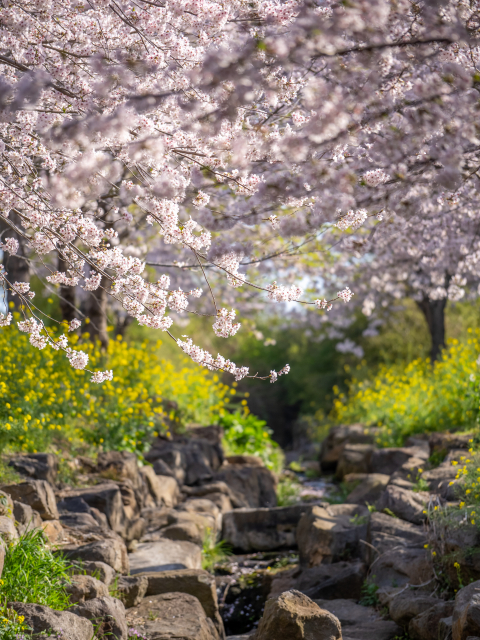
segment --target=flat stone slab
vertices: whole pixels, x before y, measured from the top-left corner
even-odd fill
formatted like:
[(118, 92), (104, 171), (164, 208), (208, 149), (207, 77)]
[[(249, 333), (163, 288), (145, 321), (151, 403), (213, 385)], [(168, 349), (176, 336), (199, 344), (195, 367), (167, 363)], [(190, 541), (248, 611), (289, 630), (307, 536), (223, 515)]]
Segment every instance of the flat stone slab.
[(166, 571), (181, 569), (201, 569), (201, 551), (200, 547), (192, 543), (185, 541), (178, 541), (167, 539), (157, 541), (138, 544), (137, 550), (129, 555), (130, 565), (130, 574), (132, 575), (143, 572)]

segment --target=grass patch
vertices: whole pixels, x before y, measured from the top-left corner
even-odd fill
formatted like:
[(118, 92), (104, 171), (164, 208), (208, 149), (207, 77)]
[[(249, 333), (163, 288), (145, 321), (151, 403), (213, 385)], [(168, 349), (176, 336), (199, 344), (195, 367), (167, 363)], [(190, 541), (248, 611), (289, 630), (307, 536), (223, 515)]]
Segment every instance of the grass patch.
[(11, 601), (41, 604), (57, 610), (65, 610), (70, 604), (64, 585), (69, 579), (68, 574), (69, 564), (63, 557), (55, 555), (47, 546), (43, 532), (39, 529), (35, 529), (26, 533), (17, 540), (7, 545), (0, 592), (3, 603)]
[(225, 562), (232, 554), (231, 546), (223, 540), (217, 541), (211, 529), (207, 528), (204, 536), (202, 548), (202, 569), (212, 572), (216, 566)]
[(279, 480), (277, 487), (277, 502), (278, 506), (289, 506), (296, 503), (300, 500), (300, 493), (302, 486), (296, 478), (289, 477), (288, 475), (282, 475)]

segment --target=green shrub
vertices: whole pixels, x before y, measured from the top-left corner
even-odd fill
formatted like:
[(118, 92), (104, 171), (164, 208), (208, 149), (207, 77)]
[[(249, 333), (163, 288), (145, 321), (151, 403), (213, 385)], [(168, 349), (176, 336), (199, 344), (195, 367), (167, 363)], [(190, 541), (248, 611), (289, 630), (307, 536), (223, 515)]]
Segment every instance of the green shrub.
[(245, 408), (243, 412), (227, 413), (220, 418), (219, 422), (223, 427), (225, 432), (223, 444), (227, 455), (251, 455), (259, 457), (268, 468), (278, 473), (282, 470), (284, 461), (283, 453), (277, 443), (273, 441), (271, 437), (272, 431), (267, 427), (267, 423), (252, 414)]
[(65, 582), (68, 582), (68, 563), (63, 557), (56, 555), (47, 547), (43, 531), (39, 529), (34, 529), (21, 536), (18, 540), (8, 544), (6, 552), (0, 592), (3, 602), (15, 601), (20, 602), (41, 604), (57, 610), (65, 610), (69, 605), (69, 599), (64, 587)]

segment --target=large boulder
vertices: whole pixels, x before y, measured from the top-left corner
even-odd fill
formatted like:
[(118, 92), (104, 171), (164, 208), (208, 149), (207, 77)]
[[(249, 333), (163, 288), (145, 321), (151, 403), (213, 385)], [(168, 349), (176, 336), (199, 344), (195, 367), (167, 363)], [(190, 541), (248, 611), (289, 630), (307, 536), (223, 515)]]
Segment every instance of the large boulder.
[(19, 534), (22, 535), (28, 530), (42, 527), (42, 520), (39, 513), (37, 511), (33, 510), (31, 506), (17, 501), (13, 501), (13, 514)]
[(28, 626), (32, 628), (34, 633), (38, 634), (42, 632), (52, 632), (62, 639), (62, 636), (71, 640), (92, 640), (94, 633), (94, 628), (91, 622), (68, 611), (57, 611), (41, 605), (28, 603), (10, 602), (7, 607), (15, 610), (18, 614), (24, 617), (24, 623)]
[(343, 479), (347, 474), (368, 473), (370, 468), (370, 462), (375, 449), (374, 445), (364, 444), (346, 444), (339, 458), (336, 470), (336, 477), (339, 479)]
[(116, 598), (109, 596), (103, 596), (94, 599), (79, 603), (71, 608), (72, 613), (92, 621), (95, 625), (95, 634), (98, 640), (128, 640), (128, 629), (125, 614), (125, 608), (122, 602)]
[(104, 583), (108, 588), (114, 580), (116, 575), (115, 569), (109, 565), (101, 561), (81, 561), (76, 564), (74, 560), (72, 564), (73, 571), (76, 568), (83, 571), (85, 575), (92, 576)]
[(235, 500), (238, 506), (245, 508), (271, 508), (277, 506), (276, 487), (276, 479), (272, 472), (266, 468), (261, 466), (249, 464), (236, 464), (230, 463), (223, 466), (214, 476), (215, 481), (221, 481), (228, 485), (235, 496)]
[(425, 520), (426, 516), (424, 512), (429, 498), (429, 494), (425, 492), (416, 492), (393, 485), (389, 485), (385, 490), (378, 501), (376, 506), (379, 511), (387, 510), (399, 518), (415, 524), (420, 524)]
[(449, 462), (444, 462), (434, 469), (422, 473), (421, 478), (427, 482), (430, 491), (437, 494), (446, 499), (453, 498), (451, 488), (456, 478), (458, 468)]
[(454, 608), (452, 616), (452, 632), (453, 640), (466, 640), (470, 636), (480, 636), (480, 581), (476, 581), (461, 589), (456, 593)]
[(187, 593), (172, 592), (144, 598), (140, 604), (130, 609), (127, 613), (128, 624), (150, 640), (221, 640), (211, 619), (207, 617), (202, 606), (197, 598)]
[(58, 470), (58, 460), (57, 456), (51, 453), (33, 453), (31, 454), (25, 454), (12, 458), (9, 462), (9, 466), (13, 467), (19, 474), (35, 479), (41, 480), (45, 480), (54, 486)]
[(69, 595), (70, 604), (76, 604), (88, 600), (103, 596), (108, 596), (109, 594), (108, 587), (101, 581), (89, 575), (80, 574), (71, 576), (70, 581), (65, 585), (65, 589)]
[(247, 509), (237, 509), (224, 514), (223, 523), (222, 538), (231, 545), (233, 549), (245, 552), (258, 551), (266, 551), (284, 548), (293, 548), (296, 544), (296, 531), (299, 520), (305, 514), (311, 511), (311, 506), (303, 504), (286, 507)]
[(173, 570), (180, 569), (201, 569), (201, 549), (197, 545), (187, 541), (177, 541), (166, 539), (154, 542), (140, 543), (135, 551), (129, 555), (130, 567), (130, 571), (132, 575), (145, 572)]
[(146, 596), (154, 596), (173, 592), (186, 593), (196, 597), (202, 606), (207, 616), (212, 620), (216, 627), (220, 637), (224, 636), (223, 622), (219, 613), (215, 578), (211, 574), (204, 570), (198, 569), (185, 569), (181, 570), (156, 572), (149, 572), (138, 574), (138, 578), (142, 578), (147, 581)]
[(134, 576), (120, 576), (115, 586), (115, 594), (123, 603), (127, 609), (135, 606), (139, 604), (145, 596), (148, 586), (148, 580), (145, 576), (139, 575)]
[(434, 579), (434, 573), (430, 555), (427, 549), (412, 547), (396, 547), (376, 557), (370, 567), (368, 580), (380, 587), (391, 587), (394, 585), (401, 587), (408, 584), (413, 585), (419, 585)]
[(46, 480), (36, 480), (30, 479), (17, 484), (4, 484), (0, 486), (1, 490), (10, 495), (13, 500), (24, 503), (28, 505), (38, 512), (43, 520), (57, 520), (59, 516), (56, 503), (55, 496), (52, 486)]
[(121, 482), (130, 481), (134, 489), (138, 491), (142, 485), (142, 479), (139, 468), (137, 458), (133, 453), (126, 451), (109, 451), (99, 453), (97, 459), (96, 471), (101, 476), (107, 479)]
[(97, 510), (106, 516), (108, 523), (112, 530), (120, 535), (124, 535), (125, 533), (128, 520), (123, 503), (122, 494), (117, 484), (113, 482), (106, 482), (94, 486), (72, 489), (61, 492), (60, 497), (62, 501), (67, 501), (72, 498), (81, 498), (88, 506)]
[(383, 474), (353, 473), (345, 476), (344, 481), (347, 486), (354, 486), (345, 501), (349, 504), (361, 504), (365, 506), (374, 505), (380, 497), (390, 480), (390, 476)]
[(67, 545), (58, 548), (57, 553), (64, 555), (68, 560), (94, 561), (102, 562), (110, 566), (118, 573), (127, 574), (129, 570), (129, 560), (127, 550), (124, 543), (120, 539), (112, 538), (102, 540), (96, 540), (90, 543), (79, 545)]
[(431, 434), (429, 438), (430, 453), (439, 456), (446, 456), (450, 450), (465, 450), (465, 453), (471, 446), (474, 436), (473, 434), (460, 434), (445, 432), (437, 432)]
[(371, 514), (370, 525), (370, 540), (371, 546), (365, 545), (363, 558), (369, 564), (378, 556), (391, 549), (398, 547), (413, 546), (420, 547), (427, 543), (427, 536), (423, 527), (419, 526), (384, 513), (375, 512)]
[(334, 562), (343, 559), (347, 553), (349, 557), (360, 557), (362, 547), (361, 540), (367, 541), (370, 514), (367, 508), (360, 505), (341, 504), (326, 507), (315, 506), (300, 519), (297, 529), (297, 542), (299, 550), (301, 564), (310, 567), (324, 563)]
[(390, 600), (389, 609), (389, 614), (392, 619), (401, 626), (406, 628), (411, 620), (415, 617), (427, 611), (436, 605), (443, 602), (439, 599), (427, 594), (419, 592), (416, 590), (407, 589), (395, 596)]
[(178, 504), (180, 493), (178, 483), (175, 478), (168, 476), (157, 475), (152, 466), (143, 466), (140, 471), (145, 483), (146, 483), (152, 504), (147, 504), (147, 506), (159, 506), (174, 507)]
[[(454, 605), (453, 601), (447, 602), (440, 602), (409, 620), (408, 632), (410, 637), (414, 640), (439, 640), (440, 632), (440, 627), (441, 621), (448, 617), (452, 616)], [(440, 640), (444, 640), (442, 637)]]
[(367, 571), (366, 566), (359, 561), (353, 562), (340, 561), (332, 564), (322, 564), (311, 568), (303, 569), (297, 579), (294, 588), (313, 599), (334, 599), (351, 598), (360, 599)]
[(322, 442), (320, 454), (320, 463), (322, 471), (327, 473), (331, 473), (335, 472), (340, 457), (346, 444), (368, 444), (373, 445), (375, 441), (375, 429), (366, 429), (362, 424), (353, 424), (353, 425), (333, 427), (326, 438)]
[(428, 454), (423, 447), (404, 447), (402, 448), (385, 448), (376, 450), (371, 457), (370, 468), (370, 473), (379, 473), (391, 475), (400, 469), (409, 459), (414, 457), (426, 461), (428, 458)]
[(404, 634), (403, 631), (395, 622), (383, 619), (379, 613), (372, 607), (367, 607), (356, 604), (354, 600), (348, 599), (320, 600), (314, 600), (321, 608), (326, 610), (338, 618), (341, 624), (343, 640), (394, 640)]
[(295, 590), (291, 590), (267, 601), (263, 615), (261, 619), (254, 640), (273, 640), (277, 638), (287, 638), (291, 640), (341, 640), (342, 636), (340, 622), (334, 615), (321, 608), (305, 595)]

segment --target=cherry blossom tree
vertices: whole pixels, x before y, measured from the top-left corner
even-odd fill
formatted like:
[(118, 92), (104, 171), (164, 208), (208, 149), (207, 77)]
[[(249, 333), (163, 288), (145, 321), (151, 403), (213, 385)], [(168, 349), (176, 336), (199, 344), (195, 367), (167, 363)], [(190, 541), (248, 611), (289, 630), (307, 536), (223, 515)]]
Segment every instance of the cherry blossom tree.
[[(194, 361), (208, 368), (230, 372), (238, 380), (250, 374), (248, 369), (202, 349), (173, 327), (173, 315), (210, 307), (215, 335), (230, 337), (240, 329), (235, 310), (222, 306), (211, 283), (220, 280), (241, 298), (247, 288), (257, 293), (262, 303), (295, 302), (326, 313), (334, 302), (348, 302), (353, 294), (347, 280), (326, 297), (306, 296), (294, 278), (307, 255), (312, 262), (334, 230), (362, 228), (386, 238), (400, 221), (432, 220), (432, 234), (442, 228), (442, 217), (455, 206), (467, 212), (477, 196), (479, 51), (480, 13), (476, 2), (458, 0), (410, 2), (406, 0), (299, 1), (193, 0), (7, 0), (0, 7), (0, 61), (0, 213), (2, 246), (8, 261), (23, 251), (42, 268), (46, 286), (57, 287), (66, 306), (76, 306), (65, 291), (77, 286), (97, 299), (99, 314), (90, 306), (97, 327), (102, 323), (107, 295), (138, 323), (167, 332)], [(6, 261), (2, 278), (8, 291), (18, 297), (24, 317), (17, 326), (29, 334), (33, 347), (62, 349), (73, 366), (84, 370), (89, 362), (85, 353), (69, 348), (67, 335), (56, 338), (45, 326), (27, 281)], [(168, 268), (191, 273), (192, 287), (186, 290), (165, 272)], [(158, 271), (155, 283), (145, 275), (145, 262), (154, 263)], [(113, 372), (91, 372), (95, 383), (111, 378)], [(461, 267), (449, 273), (448, 288), (459, 282)], [(264, 376), (273, 382), (290, 368)], [(69, 328), (76, 331), (81, 321), (71, 316)], [(9, 313), (0, 319), (3, 326), (13, 320)], [(423, 260), (424, 246), (416, 247)]]

